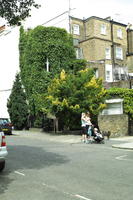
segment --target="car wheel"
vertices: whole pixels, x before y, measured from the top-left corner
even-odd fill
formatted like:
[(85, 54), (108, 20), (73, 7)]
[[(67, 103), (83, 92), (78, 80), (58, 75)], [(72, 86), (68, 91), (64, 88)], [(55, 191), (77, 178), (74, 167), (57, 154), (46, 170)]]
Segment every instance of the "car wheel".
[(0, 171), (2, 171), (5, 167), (5, 161), (1, 161), (3, 162), (0, 162)]

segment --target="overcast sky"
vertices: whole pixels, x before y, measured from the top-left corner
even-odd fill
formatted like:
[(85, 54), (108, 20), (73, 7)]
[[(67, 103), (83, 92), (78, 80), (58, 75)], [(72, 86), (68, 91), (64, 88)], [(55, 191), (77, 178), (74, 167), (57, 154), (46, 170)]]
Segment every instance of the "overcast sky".
[[(64, 12), (69, 10), (69, 5), (71, 9), (72, 9), (70, 15), (81, 19), (90, 17), (91, 16), (95, 16), (104, 18), (110, 16), (115, 20), (124, 23), (128, 24), (129, 23), (133, 24), (133, 4), (132, 0), (81, 0), (83, 1), (77, 0), (36, 0), (37, 3), (41, 4), (41, 8), (37, 9), (33, 9), (31, 13), (32, 16), (23, 23), (25, 27), (29, 27), (33, 28), (44, 23), (53, 18), (63, 13)], [(13, 80), (14, 82), (16, 72), (19, 71), (19, 64), (18, 59), (19, 55), (18, 48), (18, 37), (19, 33), (18, 28), (14, 28), (11, 33), (5, 36), (0, 37), (0, 75), (0, 91), (3, 90), (12, 88)], [(0, 107), (1, 113), (5, 113), (7, 96), (9, 95), (9, 92), (0, 92)], [(46, 25), (61, 26), (67, 24), (68, 15), (66, 14), (61, 17), (62, 18), (57, 18), (56, 21), (50, 21), (52, 22)]]
[(71, 15), (83, 19), (83, 17), (87, 18), (91, 16), (96, 16), (105, 18), (106, 17), (110, 16), (114, 19), (117, 19), (122, 21), (125, 23), (129, 23), (127, 22), (133, 23), (133, 1), (131, 0), (78, 0), (35, 0), (43, 6), (38, 10), (34, 9), (32, 17), (27, 20), (27, 24), (30, 26), (41, 24), (50, 19), (64, 12), (65, 11), (69, 10), (69, 4), (72, 10), (73, 9), (71, 12)]

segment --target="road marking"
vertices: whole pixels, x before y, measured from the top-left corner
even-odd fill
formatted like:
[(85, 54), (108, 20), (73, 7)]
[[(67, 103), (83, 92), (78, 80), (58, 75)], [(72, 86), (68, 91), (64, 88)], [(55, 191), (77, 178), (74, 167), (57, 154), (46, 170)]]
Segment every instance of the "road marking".
[(115, 157), (115, 159), (120, 160), (128, 160), (123, 158), (127, 157), (127, 155), (123, 155), (121, 156)]
[(15, 173), (20, 175), (24, 176), (26, 175), (20, 172), (16, 171), (15, 172)]
[(75, 196), (81, 199), (88, 200), (92, 200), (90, 199), (89, 199), (83, 196), (76, 194)]
[(43, 183), (41, 184), (50, 189), (52, 189), (56, 191), (60, 192), (69, 196), (74, 197), (81, 199), (87, 200), (91, 200), (93, 199), (89, 199), (83, 196), (76, 194), (71, 194), (65, 191), (62, 191), (55, 186), (53, 185), (54, 186), (50, 185), (46, 184), (47, 183)]

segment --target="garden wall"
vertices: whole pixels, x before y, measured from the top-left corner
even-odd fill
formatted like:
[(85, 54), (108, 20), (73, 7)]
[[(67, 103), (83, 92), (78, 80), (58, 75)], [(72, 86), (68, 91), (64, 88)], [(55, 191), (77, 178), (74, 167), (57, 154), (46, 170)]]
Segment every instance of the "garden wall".
[(125, 114), (122, 114), (118, 115), (99, 115), (98, 118), (98, 124), (101, 131), (111, 131), (111, 137), (115, 137), (124, 136), (128, 135), (128, 116)]

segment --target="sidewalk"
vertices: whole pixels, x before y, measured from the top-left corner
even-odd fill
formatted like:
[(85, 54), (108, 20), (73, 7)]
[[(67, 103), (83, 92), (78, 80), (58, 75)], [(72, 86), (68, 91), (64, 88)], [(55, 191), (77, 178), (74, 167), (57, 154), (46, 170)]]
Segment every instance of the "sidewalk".
[(81, 143), (81, 137), (80, 135), (76, 135), (58, 134), (50, 133), (42, 132), (42, 130), (40, 129), (29, 129), (31, 130), (26, 130), (18, 131), (14, 130), (13, 133), (15, 135), (27, 137), (33, 138), (37, 138), (36, 139), (41, 137), (42, 139), (52, 141), (58, 142), (71, 143)]
[(125, 149), (129, 150), (127, 149), (132, 150), (133, 150), (133, 136), (124, 136), (126, 137), (112, 138), (110, 139), (116, 141), (121, 141), (125, 143), (119, 144), (112, 145), (113, 148)]
[[(34, 137), (38, 138), (43, 137), (41, 138), (46, 140), (60, 142), (69, 143), (81, 143), (81, 136), (79, 135), (65, 135), (67, 134), (62, 135), (58, 134), (42, 132), (41, 129), (29, 129), (31, 130), (14, 131), (13, 132), (14, 135), (17, 135), (27, 137)], [(111, 141), (120, 141), (123, 143), (119, 144), (115, 144), (111, 146), (114, 148), (125, 149), (128, 149), (133, 150), (133, 136), (127, 136), (123, 137), (115, 138), (110, 138)]]

